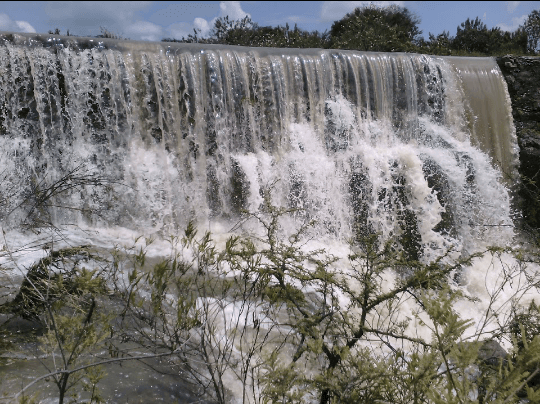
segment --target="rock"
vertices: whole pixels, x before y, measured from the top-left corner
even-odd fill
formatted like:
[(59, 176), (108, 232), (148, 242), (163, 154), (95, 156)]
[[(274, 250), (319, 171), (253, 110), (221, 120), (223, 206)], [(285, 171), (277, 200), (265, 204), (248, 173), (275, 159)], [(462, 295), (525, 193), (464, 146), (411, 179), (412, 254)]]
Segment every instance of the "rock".
[(519, 154), (520, 162), (519, 173), (524, 180), (520, 188), (518, 207), (523, 211), (523, 227), (540, 233), (540, 181), (536, 186), (537, 176), (540, 172), (540, 57), (515, 57), (510, 54), (496, 59), (506, 81), (512, 105), (512, 111), (520, 150)]
[(487, 340), (481, 346), (478, 354), (478, 358), (488, 365), (495, 366), (499, 365), (500, 361), (505, 361), (508, 355), (508, 354), (497, 341), (491, 340)]
[(13, 315), (32, 322), (40, 322), (40, 316), (51, 302), (64, 298), (66, 292), (76, 292), (77, 285), (74, 281), (79, 263), (87, 262), (94, 257), (88, 251), (88, 246), (79, 246), (49, 252), (49, 255), (41, 259), (28, 270), (18, 292), (13, 300), (0, 305), (0, 313)]

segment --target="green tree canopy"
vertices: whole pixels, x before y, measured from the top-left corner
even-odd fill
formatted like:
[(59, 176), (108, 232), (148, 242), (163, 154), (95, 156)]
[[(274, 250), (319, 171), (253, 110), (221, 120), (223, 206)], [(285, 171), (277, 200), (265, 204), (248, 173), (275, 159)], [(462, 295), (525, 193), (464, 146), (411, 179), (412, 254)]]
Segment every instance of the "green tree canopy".
[(210, 38), (214, 39), (218, 43), (227, 43), (227, 38), (233, 33), (237, 34), (239, 33), (257, 30), (258, 24), (253, 22), (250, 17), (246, 16), (242, 19), (236, 20), (231, 19), (227, 16), (223, 17), (220, 17), (215, 20), (214, 26), (211, 32)]
[(454, 48), (460, 50), (464, 50), (468, 52), (480, 52), (484, 53), (490, 45), (489, 40), (489, 32), (486, 26), (478, 16), (476, 19), (472, 20), (468, 18), (465, 22), (461, 23), (457, 28), (457, 32), (453, 44)]
[(351, 49), (370, 51), (408, 51), (414, 49), (415, 43), (419, 40), (421, 32), (419, 28), (420, 19), (406, 8), (394, 6), (383, 8), (371, 5), (367, 7), (357, 8), (342, 19), (333, 23), (330, 33), (331, 39), (330, 47), (334, 48)]
[(396, 6), (382, 7), (371, 5), (355, 9), (340, 20), (334, 22), (330, 32), (307, 31), (300, 29), (296, 24), (292, 29), (289, 24), (274, 26), (261, 26), (246, 16), (242, 19), (234, 20), (227, 16), (216, 19), (209, 36), (202, 36), (200, 29), (194, 29), (194, 33), (180, 39), (164, 38), (164, 42), (178, 42), (235, 45), (255, 47), (299, 48), (327, 48), (390, 52), (412, 52), (442, 55), (501, 55), (510, 53), (517, 54), (536, 53), (540, 47), (540, 11), (532, 11), (524, 25), (512, 32), (505, 31), (498, 27), (488, 28), (480, 18), (468, 19), (459, 25), (455, 37), (446, 30), (437, 35), (429, 33), (428, 41), (424, 39), (418, 26), (420, 19), (406, 8)]
[(512, 33), (503, 30), (498, 27), (488, 29), (485, 23), (477, 16), (474, 20), (469, 18), (458, 26), (456, 35), (451, 41), (450, 47), (459, 54), (468, 53), (477, 53), (488, 55), (493, 55), (505, 53), (526, 53), (526, 39), (525, 32), (521, 28)]
[(537, 53), (540, 49), (540, 10), (533, 10), (529, 15), (525, 23), (523, 28), (527, 36), (527, 49), (529, 53)]
[(196, 30), (186, 38), (180, 40), (168, 38), (166, 38), (161, 41), (170, 42), (205, 43), (216, 44), (235, 45), (255, 47), (308, 48), (324, 48), (328, 42), (328, 34), (315, 31), (306, 31), (301, 29), (295, 24), (294, 28), (290, 28), (289, 24), (281, 25), (275, 27), (267, 26), (260, 26), (254, 22), (247, 16), (239, 20), (232, 20), (228, 16), (217, 18), (209, 37), (205, 38), (200, 36), (200, 30)]
[(320, 34), (318, 31), (310, 32), (299, 29), (296, 24), (292, 30), (289, 25), (273, 27), (269, 26), (260, 27), (257, 23), (253, 23), (249, 17), (239, 20), (230, 20), (226, 17), (217, 19), (210, 37), (215, 43), (256, 47), (287, 47), (312, 48), (323, 47), (326, 39), (326, 34)]

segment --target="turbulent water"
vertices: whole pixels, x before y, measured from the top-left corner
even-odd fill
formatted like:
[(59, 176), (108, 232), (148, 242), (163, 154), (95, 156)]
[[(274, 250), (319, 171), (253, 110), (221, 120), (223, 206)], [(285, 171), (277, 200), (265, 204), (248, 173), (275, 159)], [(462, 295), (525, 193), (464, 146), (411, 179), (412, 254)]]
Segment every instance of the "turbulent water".
[[(517, 146), (506, 85), (496, 62), (490, 58), (460, 58), (407, 54), (305, 49), (268, 49), (182, 44), (150, 43), (93, 39), (4, 34), (0, 38), (0, 184), (4, 190), (0, 200), (1, 227), (10, 234), (9, 247), (28, 243), (27, 234), (17, 231), (22, 228), (39, 231), (42, 224), (54, 224), (72, 244), (92, 242), (110, 247), (123, 237), (140, 234), (164, 237), (179, 232), (191, 219), (217, 235), (228, 232), (246, 211), (257, 212), (268, 195), (274, 205), (296, 209), (290, 222), (291, 230), (307, 220), (316, 220), (309, 236), (312, 240), (346, 256), (345, 242), (355, 235), (379, 233), (385, 238), (395, 237), (411, 258), (428, 261), (452, 249), (464, 256), (488, 244), (511, 244), (514, 232), (510, 190), (517, 164)], [(480, 298), (476, 313), (489, 304), (490, 288), (497, 289), (497, 276), (487, 281), (487, 274), (502, 271), (491, 262), (480, 262), (477, 268), (463, 269), (469, 294)], [(46, 189), (58, 190), (58, 195), (48, 194), (47, 204), (39, 205)], [(21, 256), (19, 265), (28, 266), (36, 256)], [(470, 312), (470, 302), (459, 309)]]
[(414, 254), (427, 258), (452, 244), (468, 250), (479, 240), (494, 241), (512, 233), (510, 199), (501, 174), (513, 175), (516, 164), (516, 143), (506, 85), (493, 58), (449, 58), (410, 54), (391, 54), (328, 50), (294, 50), (145, 43), (4, 35), (0, 53), (0, 165), (2, 186), (14, 192), (2, 205), (5, 227), (15, 227), (28, 219), (28, 210), (16, 209), (39, 186), (50, 185), (77, 168), (76, 175), (98, 175), (110, 186), (77, 188), (73, 193), (64, 193), (39, 217), (58, 226), (66, 223), (103, 228), (118, 226), (146, 233), (172, 233), (192, 219), (204, 224), (234, 222), (243, 210), (256, 211), (269, 191), (276, 205), (298, 208), (297, 218), (315, 218), (317, 235), (345, 240), (359, 232), (379, 232), (387, 237), (397, 234)]

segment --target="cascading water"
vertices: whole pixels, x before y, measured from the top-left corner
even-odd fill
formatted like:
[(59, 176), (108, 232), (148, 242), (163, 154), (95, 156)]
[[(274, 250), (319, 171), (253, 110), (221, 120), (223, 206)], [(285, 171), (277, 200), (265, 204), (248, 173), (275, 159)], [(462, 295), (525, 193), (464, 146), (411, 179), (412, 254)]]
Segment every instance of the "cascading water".
[[(316, 234), (345, 240), (358, 232), (380, 232), (386, 237), (397, 234), (412, 254), (428, 258), (452, 244), (469, 250), (481, 240), (493, 242), (512, 235), (509, 197), (501, 179), (501, 171), (512, 174), (516, 164), (516, 144), (506, 86), (495, 62), (488, 58), (448, 58), (409, 54), (360, 53), (351, 51), (254, 49), (235, 47), (154, 44), (106, 40), (59, 39), (24, 36), (4, 37), (0, 52), (0, 159), (4, 188), (19, 189), (18, 198), (30, 194), (33, 186), (45, 179), (54, 180), (82, 165), (87, 172), (104, 174), (114, 183), (115, 195), (104, 189), (77, 190), (57, 204), (84, 207), (83, 213), (52, 207), (46, 212), (55, 226), (70, 223), (95, 226), (122, 226), (142, 232), (171, 233), (194, 218), (200, 223), (234, 221), (243, 209), (256, 211), (270, 187), (275, 204), (299, 208), (297, 217), (317, 219)], [(16, 196), (2, 206), (5, 213), (21, 202)], [(13, 213), (3, 226), (16, 226), (22, 218)], [(84, 216), (84, 211), (100, 212), (99, 217)]]
[[(69, 181), (59, 196), (50, 198), (51, 203), (33, 213), (63, 230), (63, 237), (75, 244), (91, 242), (111, 249), (127, 227), (133, 234), (176, 235), (191, 219), (212, 231), (216, 239), (235, 225), (244, 211), (258, 211), (269, 194), (275, 205), (296, 209), (289, 224), (292, 230), (307, 219), (316, 221), (309, 234), (311, 242), (343, 248), (336, 255), (346, 256), (345, 242), (356, 235), (381, 234), (383, 239), (395, 238), (411, 259), (429, 261), (452, 249), (465, 256), (488, 244), (508, 245), (514, 236), (509, 188), (517, 166), (517, 145), (506, 84), (493, 58), (461, 58), (330, 50), (246, 48), (189, 44), (142, 43), (125, 41), (7, 34), (0, 36), (0, 184), (5, 191), (0, 198), (0, 214), (3, 230), (10, 230), (10, 243), (26, 244), (25, 234), (18, 238), (15, 234), (28, 219), (27, 199), (37, 198), (42, 188), (72, 173), (83, 178), (82, 185), (70, 190)], [(478, 271), (464, 269), (461, 286), (482, 302), (476, 306), (477, 314), (495, 307), (481, 285), (491, 264)], [(97, 175), (106, 186), (95, 186), (84, 177)], [(72, 225), (96, 233), (76, 233), (65, 226)], [(19, 263), (27, 266), (37, 258), (20, 256)], [(470, 301), (458, 309), (470, 312)]]

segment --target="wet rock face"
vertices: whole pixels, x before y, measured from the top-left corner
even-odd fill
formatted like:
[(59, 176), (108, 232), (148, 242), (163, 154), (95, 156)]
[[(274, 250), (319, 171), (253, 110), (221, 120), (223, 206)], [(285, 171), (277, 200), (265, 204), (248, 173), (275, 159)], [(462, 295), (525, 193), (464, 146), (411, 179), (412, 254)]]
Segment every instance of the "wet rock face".
[(497, 58), (498, 64), (506, 80), (512, 105), (513, 115), (520, 151), (520, 173), (523, 179), (523, 183), (520, 192), (521, 201), (525, 227), (540, 231), (540, 57), (517, 57), (508, 55)]

